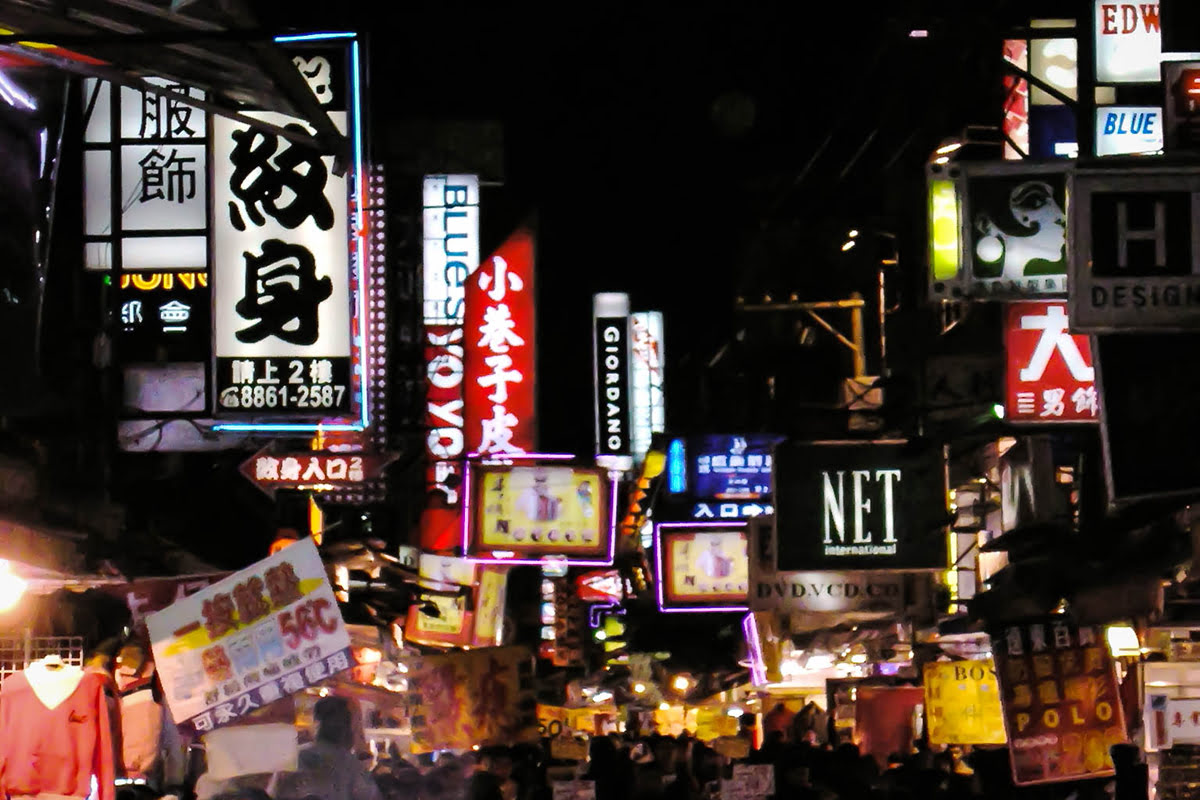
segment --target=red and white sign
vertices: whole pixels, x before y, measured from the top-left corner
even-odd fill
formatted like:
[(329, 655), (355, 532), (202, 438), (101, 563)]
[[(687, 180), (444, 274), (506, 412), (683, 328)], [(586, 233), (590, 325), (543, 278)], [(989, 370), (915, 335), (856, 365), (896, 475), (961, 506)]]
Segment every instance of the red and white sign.
[(1085, 335), (1073, 335), (1068, 332), (1067, 306), (1064, 301), (1047, 302), (1018, 302), (1009, 304), (1005, 332), (1005, 343), (1007, 354), (1007, 378), (1005, 406), (1007, 419), (1019, 422), (1087, 422), (1099, 420), (1099, 402), (1089, 338)]
[(398, 454), (348, 453), (324, 451), (309, 452), (275, 453), (269, 445), (244, 462), (239, 468), (243, 475), (271, 497), (277, 489), (307, 489), (317, 491), (348, 487), (379, 478), (384, 468), (396, 458)]
[(1096, 59), (1096, 80), (1100, 83), (1155, 83), (1159, 81), (1162, 55), (1159, 3), (1125, 3), (1094, 0), (1095, 55)]
[(523, 227), (512, 234), (498, 250), (483, 262), (467, 282), (464, 353), (466, 406), (465, 421), (466, 444), (470, 451), (495, 455), (529, 452), (535, 448), (536, 434), (535, 405), (535, 331), (534, 236), (530, 229)]

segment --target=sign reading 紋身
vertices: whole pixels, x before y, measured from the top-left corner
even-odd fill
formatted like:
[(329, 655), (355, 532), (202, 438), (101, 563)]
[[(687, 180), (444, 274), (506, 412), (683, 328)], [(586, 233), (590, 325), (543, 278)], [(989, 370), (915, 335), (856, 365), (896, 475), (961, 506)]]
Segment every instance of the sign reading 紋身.
[(998, 685), (993, 660), (981, 660), (926, 663), (924, 670), (925, 707), (928, 737), (931, 744), (1005, 744), (1006, 739)]
[(285, 696), (294, 694), (354, 666), (348, 634), (315, 543), (308, 537), (146, 618), (153, 654), (172, 716), (177, 724), (190, 723), (198, 733), (213, 730)]
[(991, 636), (1016, 786), (1110, 776), (1115, 772), (1109, 748), (1127, 741), (1121, 702), (1113, 662), (1101, 628), (1094, 626), (1077, 626), (1062, 618), (1007, 626)]

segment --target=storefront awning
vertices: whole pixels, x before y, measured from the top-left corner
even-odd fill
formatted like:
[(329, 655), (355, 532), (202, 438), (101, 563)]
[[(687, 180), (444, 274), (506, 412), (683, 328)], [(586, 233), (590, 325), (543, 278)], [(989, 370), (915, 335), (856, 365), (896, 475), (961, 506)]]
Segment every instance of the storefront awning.
[[(346, 165), (350, 147), (283, 50), (275, 43), (273, 31), (262, 28), (243, 0), (81, 0), (68, 4), (47, 4), (38, 0), (8, 0), (0, 8), (0, 54), (152, 92), (163, 90), (143, 80), (155, 76), (206, 91), (206, 100), (179, 97), (186, 102), (318, 148), (321, 152), (334, 155), (338, 167)], [(311, 138), (243, 116), (241, 107), (280, 112), (306, 121), (316, 133)]]

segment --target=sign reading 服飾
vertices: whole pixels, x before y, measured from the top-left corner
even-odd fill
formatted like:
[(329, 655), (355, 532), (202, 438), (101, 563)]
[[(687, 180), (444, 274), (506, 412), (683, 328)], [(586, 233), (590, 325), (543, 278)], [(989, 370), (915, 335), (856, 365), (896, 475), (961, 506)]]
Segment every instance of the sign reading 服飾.
[(778, 571), (869, 569), (933, 569), (946, 567), (945, 529), (947, 513), (945, 477), (939, 449), (894, 441), (852, 442), (784, 443), (775, 450), (775, 481)]
[(1028, 624), (1008, 626), (991, 637), (1015, 784), (1024, 785), (1109, 776), (1115, 773), (1109, 748), (1127, 742), (1122, 707), (1113, 662), (1101, 627), (1075, 625), (1063, 618), (1049, 618)]
[(662, 312), (653, 311), (649, 312), (636, 312), (631, 316), (632, 356), (631, 366), (632, 448), (635, 459), (641, 459), (649, 449), (653, 434), (665, 432), (665, 385), (664, 380), (665, 358), (665, 347)]
[(1071, 251), (1070, 314), (1072, 332), (1090, 332), (1187, 329), (1200, 322), (1200, 227), (1192, 223), (1200, 208), (1200, 172), (1193, 167), (1076, 171), (1071, 185), (1073, 246)]
[[(213, 226), (215, 379), (216, 412), (224, 415), (249, 416), (335, 417), (352, 411), (351, 356), (351, 229), (349, 220), (350, 174), (334, 175), (334, 158), (278, 135), (221, 116), (213, 120), (213, 160), (214, 214)], [(299, 51), (294, 60), (319, 102), (342, 132), (346, 132), (350, 117), (345, 49), (327, 47)], [(299, 133), (313, 133), (303, 122), (276, 112), (246, 112), (256, 118)]]
[(600, 469), (560, 465), (528, 466), (481, 465), (471, 467), (469, 477), (471, 483), (473, 532), (467, 550), (472, 553), (505, 553), (522, 558), (561, 555), (572, 557), (603, 557), (611, 554), (612, 536), (608, 482)]
[(1005, 414), (1007, 419), (1020, 422), (1085, 422), (1098, 420), (1099, 403), (1089, 337), (1068, 332), (1069, 323), (1066, 303), (1061, 301), (1037, 302), (1032, 301), (1011, 303), (1006, 312), (1005, 344), (1007, 355), (1007, 384), (1005, 398)]
[(1158, 3), (1108, 2), (1104, 0), (1095, 0), (1093, 18), (1096, 77), (1097, 83), (1152, 83), (1159, 81), (1162, 45)]
[(597, 463), (613, 469), (628, 469), (632, 467), (632, 449), (630, 375), (630, 327), (628, 295), (621, 293), (600, 293), (593, 297), (593, 348)]
[(955, 745), (1003, 744), (1007, 741), (994, 662), (990, 659), (926, 663), (924, 669), (925, 709), (930, 744)]
[(536, 370), (535, 324), (534, 235), (530, 228), (522, 227), (516, 231), (490, 256), (485, 260), (467, 282), (463, 345), (464, 349), (465, 393), (464, 430), (468, 451), (495, 455), (530, 452), (536, 445), (535, 398)]
[(288, 695), (292, 695), (354, 666), (348, 634), (314, 540), (306, 538), (145, 618), (155, 661), (168, 704), (176, 724), (190, 723), (197, 732), (211, 731)]
[(748, 542), (745, 526), (737, 523), (696, 524), (690, 523), (666, 523), (656, 526), (656, 549), (660, 566), (658, 579), (660, 607), (666, 610), (687, 610), (687, 606), (719, 608), (728, 606), (732, 610), (745, 609), (749, 590)]
[(476, 175), (429, 175), (424, 178), (423, 197), (425, 360), (426, 364), (427, 486), (447, 508), (457, 508), (461, 501), (455, 479), (461, 479), (461, 458), (465, 455), (464, 422), (464, 331), (466, 282), (479, 265), (479, 181)]

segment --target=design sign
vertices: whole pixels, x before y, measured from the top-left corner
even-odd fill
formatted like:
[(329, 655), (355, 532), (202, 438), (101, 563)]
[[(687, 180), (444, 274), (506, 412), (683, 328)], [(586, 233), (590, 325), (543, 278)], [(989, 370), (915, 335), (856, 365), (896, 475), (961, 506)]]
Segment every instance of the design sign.
[[(213, 217), (215, 379), (216, 409), (223, 415), (253, 416), (338, 417), (352, 412), (351, 357), (351, 280), (350, 173), (335, 176), (333, 157), (269, 132), (223, 117), (214, 118)], [(306, 51), (295, 59), (318, 100), (342, 132), (349, 126), (347, 60), (341, 47)], [(313, 133), (303, 122), (275, 112), (246, 112), (290, 131)]]
[(1098, 420), (1099, 403), (1089, 337), (1068, 332), (1069, 324), (1066, 303), (1059, 302), (1016, 302), (1007, 306), (1005, 340), (1007, 355), (1007, 386), (1005, 398), (1006, 418), (1016, 422), (1092, 422)]
[(1181, 167), (1168, 169), (1129, 169), (1106, 171), (1079, 171), (1073, 176), (1071, 214), (1074, 245), (1071, 250), (1070, 319), (1073, 332), (1088, 332), (1189, 329), (1200, 323), (1200, 227), (1192, 222), (1200, 212), (1200, 172), (1194, 168)]

